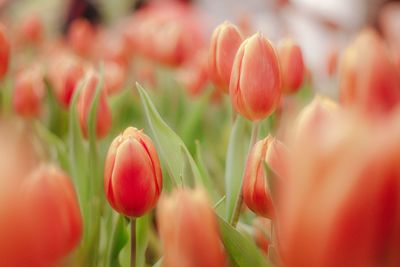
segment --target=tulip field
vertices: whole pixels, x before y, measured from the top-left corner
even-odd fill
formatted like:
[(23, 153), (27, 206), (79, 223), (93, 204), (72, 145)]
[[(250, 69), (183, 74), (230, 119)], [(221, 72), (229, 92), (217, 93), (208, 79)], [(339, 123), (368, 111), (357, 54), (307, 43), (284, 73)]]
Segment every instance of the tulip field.
[[(265, 0), (273, 14), (267, 13), (277, 24), (261, 23), (260, 12), (237, 14), (236, 19), (224, 17), (222, 10), (216, 24), (211, 23), (211, 4), (207, 0), (69, 1), (6, 1), (0, 1), (0, 267), (346, 267), (399, 267), (400, 261), (400, 4), (377, 1), (375, 5), (363, 3), (371, 13), (356, 27), (347, 27), (332, 19), (301, 8), (298, 1)], [(326, 49), (303, 38), (308, 32), (300, 34), (285, 20), (303, 14), (340, 41)], [(232, 7), (242, 1), (231, 1)]]

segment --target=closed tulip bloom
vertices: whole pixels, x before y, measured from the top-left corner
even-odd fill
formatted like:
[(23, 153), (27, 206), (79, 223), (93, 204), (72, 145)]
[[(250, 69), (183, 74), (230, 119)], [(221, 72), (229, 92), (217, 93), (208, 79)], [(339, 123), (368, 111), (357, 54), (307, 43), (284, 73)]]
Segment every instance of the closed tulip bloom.
[[(79, 117), (79, 120), (83, 135), (87, 138), (89, 133), (88, 124), (88, 120), (91, 106), (95, 96), (96, 90), (99, 80), (98, 74), (92, 70), (87, 72), (86, 82), (81, 91), (79, 96), (77, 108)], [(101, 138), (106, 136), (111, 127), (111, 113), (108, 106), (107, 101), (107, 96), (104, 88), (100, 88), (100, 94), (98, 103), (97, 108), (96, 124), (95, 128), (97, 137)]]
[(353, 108), (368, 114), (384, 114), (392, 110), (397, 106), (400, 101), (400, 79), (396, 67), (389, 54), (386, 45), (379, 35), (370, 28), (361, 32), (345, 51), (339, 67), (340, 93), (340, 101), (345, 106)]
[(161, 199), (157, 209), (157, 216), (158, 228), (161, 240), (163, 252), (163, 261), (162, 265), (165, 267), (221, 267), (226, 266), (227, 262), (223, 246), (220, 239), (219, 230), (215, 214), (211, 205), (205, 193), (200, 190), (178, 189), (169, 196), (165, 196)]
[(0, 81), (5, 76), (8, 70), (10, 54), (10, 43), (8, 38), (6, 34), (6, 30), (4, 26), (0, 23)]
[(23, 183), (21, 188), (22, 198), (24, 205), (26, 221), (28, 222), (27, 229), (26, 245), (31, 247), (27, 248), (30, 253), (35, 253), (38, 259), (44, 262), (54, 263), (72, 251), (78, 244), (82, 235), (82, 220), (76, 195), (70, 179), (67, 175), (55, 166), (47, 165), (41, 165), (29, 175)]
[(340, 266), (349, 267), (400, 266), (400, 257), (398, 251), (400, 244), (400, 171), (399, 167), (400, 151), (399, 135), (400, 131), (399, 116), (394, 120), (368, 122), (346, 113), (337, 120), (332, 120), (313, 138), (299, 139), (291, 151), (293, 156), (290, 166), (290, 183), (285, 184), (280, 194), (279, 211), (278, 243), (284, 267), (294, 266), (323, 267)]
[(162, 189), (162, 174), (159, 159), (155, 148), (150, 138), (141, 130), (131, 127), (129, 127), (111, 143), (106, 159), (105, 166), (105, 175), (104, 186), (106, 195), (109, 203), (116, 211), (129, 217), (140, 217), (152, 209), (156, 204)]
[[(264, 139), (257, 142), (250, 151), (247, 161), (243, 181), (243, 199), (246, 204), (252, 211), (261, 216), (268, 218), (274, 218), (274, 209), (270, 189), (267, 182), (267, 175), (274, 175), (281, 178), (285, 175), (285, 163), (287, 151), (285, 146), (279, 141), (269, 135)], [(264, 161), (272, 171), (271, 173), (266, 173), (264, 169)]]
[(92, 24), (88, 21), (84, 19), (77, 19), (72, 22), (68, 31), (68, 42), (72, 49), (77, 53), (82, 56), (91, 56), (94, 51), (92, 50), (94, 47), (96, 36), (96, 30)]
[(265, 118), (273, 112), (279, 103), (281, 93), (282, 81), (280, 68), (277, 55), (271, 43), (260, 34), (255, 34), (244, 41), (239, 48), (235, 57), (232, 70), (229, 89), (233, 106), (236, 111), (248, 119), (255, 121)]
[(210, 48), (209, 53), (209, 69), (210, 77), (212, 81), (216, 86), (218, 88), (227, 93), (229, 92), (229, 85), (233, 62), (237, 51), (239, 47), (243, 40), (243, 38), (238, 28), (234, 25), (226, 21), (217, 27), (214, 31), (212, 36)]
[(26, 117), (36, 117), (40, 115), (42, 108), (42, 102), (44, 98), (45, 94), (45, 86), (43, 78), (43, 74), (38, 66), (34, 66), (34, 67), (21, 70), (17, 75), (15, 79), (14, 85), (13, 98), (13, 107), (16, 113), (21, 116)]
[(282, 89), (283, 93), (288, 94), (297, 92), (300, 88), (303, 82), (304, 75), (305, 69), (304, 65), (302, 52), (300, 46), (290, 39), (286, 39), (281, 44), (278, 51), (282, 75)]

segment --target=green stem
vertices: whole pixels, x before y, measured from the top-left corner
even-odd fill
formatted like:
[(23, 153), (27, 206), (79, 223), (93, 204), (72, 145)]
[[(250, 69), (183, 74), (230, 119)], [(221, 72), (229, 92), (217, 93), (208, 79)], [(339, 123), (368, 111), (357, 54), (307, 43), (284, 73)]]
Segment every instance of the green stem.
[[(243, 202), (242, 185), (241, 185), (238, 198), (235, 204), (234, 215), (233, 213), (232, 219), (230, 223), (235, 228), (239, 220), (241, 209)], [(249, 154), (251, 150), (255, 143), (256, 143), (259, 129), (259, 123), (258, 121), (254, 121), (252, 125), (252, 131), (251, 136), (248, 153)]]
[(130, 263), (130, 267), (136, 267), (136, 220), (135, 218), (131, 218), (130, 229), (131, 227), (131, 249), (130, 253), (131, 253)]

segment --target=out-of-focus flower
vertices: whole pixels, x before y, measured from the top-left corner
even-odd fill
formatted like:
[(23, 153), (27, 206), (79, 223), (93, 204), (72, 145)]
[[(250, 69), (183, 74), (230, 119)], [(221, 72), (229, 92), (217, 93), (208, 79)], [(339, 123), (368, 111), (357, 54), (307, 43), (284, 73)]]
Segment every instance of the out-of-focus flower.
[(73, 21), (68, 31), (68, 42), (69, 44), (75, 52), (82, 56), (90, 56), (94, 52), (92, 49), (95, 44), (96, 35), (96, 31), (93, 25), (88, 21), (84, 19), (77, 19)]
[(27, 223), (28, 236), (26, 237), (30, 252), (35, 254), (37, 258), (49, 263), (53, 263), (65, 256), (75, 248), (81, 239), (82, 231), (82, 221), (78, 203), (74, 189), (69, 177), (55, 166), (47, 165), (41, 165), (28, 176), (21, 186), (21, 196), (23, 201), (24, 217)]
[(153, 208), (156, 204), (162, 189), (162, 174), (160, 164), (156, 150), (150, 138), (142, 132), (132, 127), (128, 127), (121, 135), (117, 136), (111, 144), (106, 159), (104, 185), (106, 195), (109, 203), (118, 212), (130, 217), (137, 217), (141, 216)]
[(8, 70), (10, 54), (10, 43), (7, 35), (5, 27), (1, 24), (0, 25), (0, 81), (5, 76)]
[(253, 221), (253, 237), (258, 247), (263, 251), (265, 255), (268, 255), (268, 250), (271, 243), (271, 220), (261, 217), (256, 217)]
[(243, 38), (238, 28), (234, 25), (226, 21), (220, 25), (215, 29), (211, 39), (211, 43), (209, 51), (209, 69), (210, 77), (216, 87), (225, 92), (229, 92), (229, 86), (233, 62), (237, 51), (239, 47), (243, 40)]
[(337, 49), (333, 49), (328, 53), (327, 62), (327, 74), (332, 77), (333, 76), (336, 74), (338, 65), (338, 51)]
[(52, 85), (57, 99), (61, 104), (65, 108), (69, 107), (71, 101), (77, 85), (84, 75), (85, 71), (85, 68), (82, 62), (76, 57), (72, 55), (68, 54), (56, 54), (55, 57), (56, 57), (50, 64), (48, 72), (49, 79)]
[(104, 83), (105, 89), (108, 95), (116, 94), (122, 90), (126, 79), (126, 70), (123, 66), (118, 63), (110, 61), (109, 61), (104, 64)]
[(400, 166), (399, 117), (382, 121), (365, 121), (359, 118), (353, 118), (352, 114), (342, 113), (339, 119), (331, 120), (312, 138), (304, 136), (296, 140), (291, 152), (293, 157), (289, 169), (290, 182), (281, 187), (279, 209), (278, 243), (284, 266), (301, 266), (318, 267), (342, 266), (346, 267), (399, 266), (400, 262), (398, 251), (400, 243)]
[(400, 102), (400, 78), (394, 64), (390, 58), (388, 51), (383, 41), (379, 35), (371, 29), (366, 29), (361, 32), (345, 51), (340, 66), (340, 71), (339, 75), (340, 81), (340, 99), (343, 105), (358, 109), (367, 114), (386, 113), (392, 110)]
[(28, 117), (35, 117), (39, 116), (42, 108), (42, 101), (45, 95), (45, 85), (43, 79), (43, 72), (39, 66), (35, 66), (23, 69), (16, 75), (14, 84), (13, 99), (13, 107), (16, 113), (21, 116)]
[(235, 57), (232, 70), (229, 89), (232, 103), (236, 111), (245, 117), (253, 121), (262, 119), (271, 114), (279, 103), (282, 85), (282, 78), (278, 58), (275, 50), (270, 42), (258, 33), (244, 41), (239, 48)]
[(297, 92), (300, 88), (303, 82), (304, 75), (305, 69), (304, 65), (302, 52), (300, 46), (290, 39), (285, 39), (279, 47), (279, 57), (281, 69), (282, 77), (282, 92), (288, 94)]
[(178, 79), (182, 84), (186, 90), (189, 94), (195, 96), (201, 94), (209, 80), (208, 63), (205, 51), (201, 51), (196, 54), (191, 61), (186, 63), (179, 69), (177, 73)]
[[(90, 109), (95, 97), (96, 91), (99, 81), (99, 77), (97, 73), (93, 70), (89, 70), (86, 75), (84, 79), (85, 83), (80, 93), (78, 100), (77, 108), (79, 117), (79, 120), (83, 135), (87, 138), (89, 134), (88, 121), (89, 117)], [(99, 138), (105, 137), (110, 129), (111, 127), (111, 113), (107, 103), (107, 96), (104, 88), (100, 88), (100, 94), (96, 114), (96, 120), (95, 124), (96, 136)]]
[[(285, 176), (286, 161), (287, 153), (286, 147), (279, 141), (270, 135), (264, 139), (257, 142), (251, 150), (248, 157), (244, 174), (242, 190), (243, 190), (243, 199), (246, 204), (252, 211), (261, 216), (268, 218), (274, 218), (274, 209), (270, 189), (267, 180), (267, 175), (273, 175), (282, 178)], [(264, 167), (264, 161), (272, 171), (271, 173), (266, 173)], [(271, 178), (276, 180), (276, 177)]]
[(220, 238), (219, 231), (215, 214), (204, 192), (200, 190), (178, 189), (169, 196), (165, 196), (161, 198), (157, 210), (157, 220), (163, 251), (163, 267), (200, 267), (204, 266), (215, 267), (221, 267), (226, 266), (227, 262), (226, 258)]
[(21, 23), (20, 27), (20, 31), (18, 34), (18, 41), (22, 43), (28, 43), (35, 44), (39, 43), (42, 39), (43, 35), (43, 26), (40, 17), (36, 14), (31, 14), (24, 18)]

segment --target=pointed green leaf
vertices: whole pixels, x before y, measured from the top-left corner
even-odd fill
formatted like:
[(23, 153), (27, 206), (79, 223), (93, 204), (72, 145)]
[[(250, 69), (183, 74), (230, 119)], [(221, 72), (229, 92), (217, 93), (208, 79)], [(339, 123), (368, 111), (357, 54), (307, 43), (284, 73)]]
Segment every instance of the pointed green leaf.
[(126, 229), (126, 227), (125, 218), (121, 215), (120, 214), (113, 230), (112, 236), (110, 241), (111, 243), (109, 254), (108, 261), (107, 263), (109, 267), (119, 267), (121, 266), (119, 260), (119, 255), (121, 251), (126, 245), (127, 244), (129, 239), (129, 235)]

